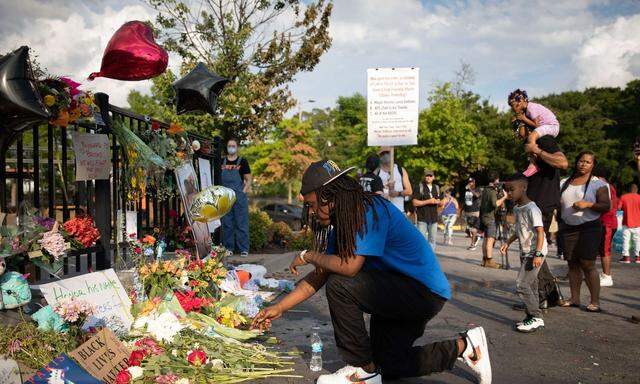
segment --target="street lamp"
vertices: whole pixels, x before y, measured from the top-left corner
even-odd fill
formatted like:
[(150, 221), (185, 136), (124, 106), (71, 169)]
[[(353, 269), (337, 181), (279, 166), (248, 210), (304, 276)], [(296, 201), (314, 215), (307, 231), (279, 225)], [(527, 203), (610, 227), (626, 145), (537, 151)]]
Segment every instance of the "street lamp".
[(315, 100), (313, 99), (309, 99), (305, 101), (299, 101), (298, 104), (298, 117), (299, 123), (302, 121), (301, 116), (302, 111), (302, 107), (303, 103), (315, 103)]

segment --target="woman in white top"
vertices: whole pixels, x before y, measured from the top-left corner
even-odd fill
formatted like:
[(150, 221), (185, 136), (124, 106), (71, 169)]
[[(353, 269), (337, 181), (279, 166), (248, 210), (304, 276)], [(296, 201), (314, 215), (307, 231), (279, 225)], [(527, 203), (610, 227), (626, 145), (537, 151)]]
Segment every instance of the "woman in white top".
[(574, 166), (573, 175), (561, 181), (561, 235), (563, 239), (564, 254), (569, 266), (569, 277), (571, 292), (571, 300), (561, 305), (568, 307), (580, 307), (580, 290), (584, 273), (585, 280), (591, 296), (591, 302), (585, 309), (590, 312), (600, 312), (599, 299), (600, 283), (598, 274), (595, 264), (601, 238), (601, 230), (600, 215), (610, 209), (610, 202), (607, 183), (592, 175), (596, 160), (594, 153), (590, 151), (583, 151), (577, 156)]

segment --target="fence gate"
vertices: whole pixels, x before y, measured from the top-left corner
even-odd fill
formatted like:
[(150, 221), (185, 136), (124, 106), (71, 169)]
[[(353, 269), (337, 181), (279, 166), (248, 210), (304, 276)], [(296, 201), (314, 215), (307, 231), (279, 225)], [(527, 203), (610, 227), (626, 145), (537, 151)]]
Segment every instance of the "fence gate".
[[(160, 199), (153, 188), (147, 188), (145, 194), (136, 201), (130, 201), (121, 186), (121, 172), (126, 163), (124, 152), (111, 131), (112, 118), (120, 118), (128, 128), (135, 132), (140, 129), (150, 129), (151, 123), (149, 118), (109, 104), (107, 94), (97, 93), (95, 98), (106, 126), (97, 126), (93, 124), (76, 124), (61, 128), (50, 124), (34, 126), (0, 143), (0, 211), (7, 214), (7, 222), (15, 222), (21, 208), (32, 207), (38, 210), (40, 215), (50, 217), (62, 222), (82, 213), (88, 213), (93, 217), (102, 237), (93, 248), (68, 251), (61, 274), (67, 277), (84, 273), (88, 271), (111, 268), (114, 264), (116, 238), (114, 229), (119, 211), (133, 210), (137, 212), (138, 234), (151, 233), (155, 227), (165, 232), (171, 222), (169, 215), (170, 210), (175, 210), (179, 216), (185, 212), (178, 194), (166, 199)], [(110, 180), (75, 181), (75, 156), (71, 144), (71, 132), (106, 133), (110, 139), (112, 168)], [(220, 183), (221, 148), (219, 137), (209, 138), (189, 133), (189, 138), (210, 143), (211, 152), (207, 153), (197, 152), (194, 156), (194, 167), (198, 170), (198, 158), (204, 157), (211, 161), (214, 185)], [(20, 271), (31, 273), (31, 281), (44, 282), (54, 278), (33, 265), (28, 265)], [(121, 243), (122, 255), (126, 256), (126, 247)], [(161, 127), (168, 128), (168, 124), (160, 121)], [(214, 242), (219, 241), (219, 236), (215, 235)]]

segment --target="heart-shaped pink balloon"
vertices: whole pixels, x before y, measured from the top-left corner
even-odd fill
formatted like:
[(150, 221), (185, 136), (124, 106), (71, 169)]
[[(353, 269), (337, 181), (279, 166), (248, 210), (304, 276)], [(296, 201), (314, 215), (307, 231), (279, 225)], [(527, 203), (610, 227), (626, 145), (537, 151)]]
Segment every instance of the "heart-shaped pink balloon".
[(97, 77), (106, 77), (121, 80), (137, 81), (156, 77), (165, 71), (168, 64), (168, 54), (162, 47), (155, 42), (152, 30), (148, 25), (140, 21), (130, 21), (121, 26), (111, 38), (104, 52), (100, 72), (94, 72), (89, 77), (89, 81)]

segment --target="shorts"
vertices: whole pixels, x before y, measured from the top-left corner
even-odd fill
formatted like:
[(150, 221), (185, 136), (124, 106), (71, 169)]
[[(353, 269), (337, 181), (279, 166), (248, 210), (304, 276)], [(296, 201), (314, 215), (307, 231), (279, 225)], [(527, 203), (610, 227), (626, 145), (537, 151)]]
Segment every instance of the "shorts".
[(497, 229), (496, 222), (494, 221), (487, 222), (481, 221), (480, 226), (480, 231), (484, 232), (484, 237), (487, 238), (496, 238), (497, 234)]
[(602, 226), (599, 219), (574, 226), (563, 224), (560, 232), (563, 240), (563, 251), (565, 259), (569, 261), (577, 261), (581, 260), (594, 261), (596, 258), (600, 249)]
[(615, 232), (616, 232), (616, 228), (607, 227), (603, 225), (602, 228), (602, 235), (601, 237), (599, 255), (602, 257), (610, 257), (611, 255), (612, 242), (612, 238)]
[(478, 229), (480, 226), (480, 217), (475, 214), (480, 214), (476, 212), (470, 213), (465, 211), (464, 216), (464, 217), (468, 227), (474, 229)]

